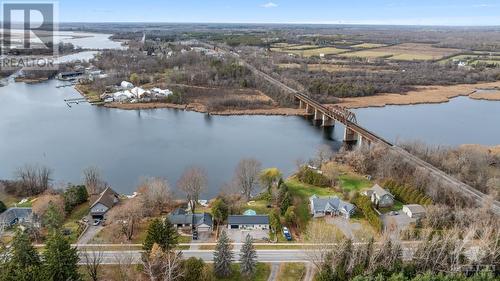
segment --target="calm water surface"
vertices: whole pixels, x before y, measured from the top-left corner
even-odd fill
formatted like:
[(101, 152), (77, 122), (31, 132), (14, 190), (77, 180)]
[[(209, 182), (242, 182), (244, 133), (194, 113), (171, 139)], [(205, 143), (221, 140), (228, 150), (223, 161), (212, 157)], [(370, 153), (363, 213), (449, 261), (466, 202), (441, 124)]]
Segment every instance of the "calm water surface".
[(437, 145), (451, 145), (472, 144), (495, 145), (500, 144), (500, 101), (494, 101), (474, 100), (467, 97), (457, 97), (447, 103), (398, 106), (388, 106), (381, 108), (367, 108), (355, 110), (359, 123), (391, 141), (418, 140)]
[[(54, 169), (54, 180), (66, 182), (81, 182), (81, 170), (90, 165), (98, 166), (112, 186), (119, 192), (130, 193), (135, 189), (142, 176), (159, 176), (167, 178), (173, 186), (186, 166), (197, 165), (204, 167), (208, 173), (210, 186), (206, 196), (216, 195), (221, 185), (231, 179), (234, 169), (240, 159), (246, 157), (253, 157), (261, 161), (264, 167), (278, 167), (286, 173), (294, 171), (296, 159), (310, 159), (321, 144), (340, 145), (331, 138), (332, 134), (312, 126), (310, 122), (300, 117), (258, 116), (209, 117), (203, 114), (165, 109), (133, 111), (110, 109), (83, 104), (75, 105), (69, 108), (63, 100), (67, 98), (80, 97), (73, 88), (55, 88), (57, 81), (48, 82), (32, 85), (21, 83), (12, 83), (0, 89), (0, 178), (12, 178), (16, 168), (27, 163), (41, 163)], [(339, 129), (335, 134), (339, 140), (342, 133)]]

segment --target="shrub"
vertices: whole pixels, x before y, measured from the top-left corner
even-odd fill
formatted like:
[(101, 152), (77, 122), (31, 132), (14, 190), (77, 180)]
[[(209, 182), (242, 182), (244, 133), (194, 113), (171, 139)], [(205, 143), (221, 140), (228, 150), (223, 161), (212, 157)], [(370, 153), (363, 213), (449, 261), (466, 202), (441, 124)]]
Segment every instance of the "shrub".
[(331, 181), (325, 176), (321, 174), (314, 170), (307, 167), (302, 167), (297, 174), (298, 179), (302, 182), (312, 185), (322, 187), (328, 187), (331, 185)]
[(392, 180), (388, 180), (383, 185), (394, 195), (396, 199), (406, 204), (412, 204), (429, 205), (433, 203), (432, 199), (428, 196), (418, 189), (408, 185), (403, 186)]
[(88, 195), (86, 187), (82, 185), (78, 185), (80, 186), (71, 186), (66, 189), (63, 195), (64, 201), (64, 208), (66, 213), (68, 214), (77, 206), (87, 201), (88, 199)]
[(382, 231), (383, 224), (377, 212), (373, 209), (371, 200), (366, 196), (362, 196), (358, 193), (353, 197), (353, 202), (356, 206), (363, 214), (370, 224), (378, 231)]

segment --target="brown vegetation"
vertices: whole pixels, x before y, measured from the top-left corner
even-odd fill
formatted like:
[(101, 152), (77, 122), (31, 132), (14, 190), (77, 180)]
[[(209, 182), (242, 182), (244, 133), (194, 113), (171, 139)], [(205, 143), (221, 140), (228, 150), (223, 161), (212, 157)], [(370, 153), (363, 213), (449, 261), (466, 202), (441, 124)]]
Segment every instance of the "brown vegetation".
[(340, 100), (340, 104), (346, 107), (351, 108), (376, 107), (382, 107), (388, 105), (406, 105), (415, 104), (438, 103), (448, 102), (452, 98), (460, 96), (468, 96), (472, 98), (476, 98), (483, 97), (487, 95), (492, 99), (496, 97), (495, 95), (485, 94), (480, 95), (476, 93), (476, 89), (484, 87), (496, 87), (500, 86), (500, 82), (492, 82), (490, 83), (468, 84), (464, 84), (448, 86), (425, 86), (419, 87), (415, 90), (410, 91), (404, 94), (392, 94), (388, 93), (372, 96), (349, 98), (343, 98)]

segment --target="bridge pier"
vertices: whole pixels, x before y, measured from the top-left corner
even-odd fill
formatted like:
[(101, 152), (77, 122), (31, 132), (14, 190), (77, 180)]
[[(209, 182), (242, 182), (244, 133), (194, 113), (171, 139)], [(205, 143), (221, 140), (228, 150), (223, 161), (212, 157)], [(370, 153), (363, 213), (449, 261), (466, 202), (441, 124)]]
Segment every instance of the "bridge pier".
[(357, 132), (355, 132), (347, 126), (346, 125), (344, 132), (344, 142), (356, 142), (358, 137), (356, 133)]
[(306, 113), (309, 115), (313, 114), (311, 106), (307, 103), (306, 103), (305, 107), (306, 109)]
[(364, 137), (361, 135), (360, 134), (358, 147), (361, 148), (365, 147), (363, 146), (370, 147), (371, 145), (371, 141), (365, 137)]
[(323, 113), (317, 109), (315, 107), (314, 112), (313, 122), (314, 120), (315, 122), (323, 120)]
[(299, 109), (303, 109), (304, 108), (304, 104), (302, 100), (299, 100)]
[(327, 115), (323, 114), (322, 123), (322, 127), (330, 127), (335, 126), (335, 120), (333, 119), (328, 117)]

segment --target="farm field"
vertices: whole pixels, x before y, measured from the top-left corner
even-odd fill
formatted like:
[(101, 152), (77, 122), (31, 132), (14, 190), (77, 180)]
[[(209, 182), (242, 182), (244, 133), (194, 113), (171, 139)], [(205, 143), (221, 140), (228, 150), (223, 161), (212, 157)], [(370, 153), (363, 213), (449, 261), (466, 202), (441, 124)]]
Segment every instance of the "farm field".
[(454, 56), (453, 57), (441, 60), (440, 63), (455, 62), (461, 61), (466, 62), (470, 64), (474, 64), (478, 62), (481, 62), (495, 64), (499, 64), (500, 62), (500, 53), (474, 52), (472, 53), (466, 54), (462, 54)]
[(385, 44), (369, 43), (363, 43), (359, 44), (351, 46), (351, 47), (356, 48), (362, 48), (364, 49), (375, 48), (387, 46)]
[[(394, 72), (394, 70), (386, 69), (374, 66), (369, 65), (359, 66), (353, 66), (337, 64), (307, 64), (308, 71), (316, 72), (323, 71), (334, 73), (339, 72), (350, 72), (354, 71), (365, 72)], [(294, 63), (287, 64), (279, 64), (278, 67), (284, 69), (298, 69), (302, 67), (302, 65)]]
[(351, 52), (340, 55), (346, 57), (378, 58), (382, 58), (386, 57), (392, 60), (435, 60), (462, 52), (458, 49), (433, 47), (431, 44), (415, 43), (405, 43), (397, 45), (384, 47), (375, 49)]
[(347, 51), (347, 50), (335, 48), (336, 47), (323, 47), (319, 48), (303, 49), (304, 45), (301, 46), (302, 49), (295, 49), (300, 46), (289, 48), (271, 48), (271, 51), (278, 52), (288, 53), (297, 55), (305, 57), (320, 56), (320, 54), (329, 55), (335, 54), (339, 54)]

